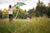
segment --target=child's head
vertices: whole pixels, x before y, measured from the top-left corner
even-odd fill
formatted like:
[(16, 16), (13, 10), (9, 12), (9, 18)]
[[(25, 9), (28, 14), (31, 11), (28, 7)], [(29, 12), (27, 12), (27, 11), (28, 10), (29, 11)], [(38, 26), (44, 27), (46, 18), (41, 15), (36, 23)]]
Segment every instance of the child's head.
[(10, 8), (13, 6), (9, 5), (9, 9)]
[(29, 14), (28, 12), (27, 14)]

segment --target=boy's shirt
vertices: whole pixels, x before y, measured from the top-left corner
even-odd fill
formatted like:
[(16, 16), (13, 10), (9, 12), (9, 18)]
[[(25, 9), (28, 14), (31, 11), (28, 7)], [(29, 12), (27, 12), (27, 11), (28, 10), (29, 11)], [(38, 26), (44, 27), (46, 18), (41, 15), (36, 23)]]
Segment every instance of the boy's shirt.
[(30, 15), (26, 15), (26, 17), (30, 18)]

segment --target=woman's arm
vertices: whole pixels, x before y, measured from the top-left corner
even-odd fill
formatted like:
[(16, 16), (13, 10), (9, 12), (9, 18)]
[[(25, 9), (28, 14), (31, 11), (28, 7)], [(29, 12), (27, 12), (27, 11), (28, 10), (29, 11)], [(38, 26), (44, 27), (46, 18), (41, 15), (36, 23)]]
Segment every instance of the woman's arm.
[(13, 9), (16, 5), (12, 7)]

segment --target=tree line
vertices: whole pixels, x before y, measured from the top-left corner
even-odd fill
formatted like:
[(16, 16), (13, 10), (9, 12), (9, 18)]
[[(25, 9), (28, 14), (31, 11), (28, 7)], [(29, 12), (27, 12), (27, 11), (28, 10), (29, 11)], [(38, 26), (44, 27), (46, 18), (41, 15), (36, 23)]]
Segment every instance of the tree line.
[[(28, 12), (30, 16), (30, 18), (35, 17), (40, 17), (41, 15), (41, 17), (45, 15), (48, 17), (50, 17), (50, 6), (46, 6), (42, 4), (40, 5), (42, 6), (38, 6), (37, 4), (36, 8), (29, 9), (28, 11), (24, 10), (19, 7), (17, 8), (19, 8), (19, 12), (17, 18), (25, 19), (26, 18), (25, 14), (27, 13), (25, 12)], [(0, 10), (0, 18), (8, 18), (9, 17), (9, 13), (8, 9), (4, 8), (4, 10)], [(17, 12), (18, 12), (16, 7), (14, 7), (13, 10), (13, 17), (15, 17)]]

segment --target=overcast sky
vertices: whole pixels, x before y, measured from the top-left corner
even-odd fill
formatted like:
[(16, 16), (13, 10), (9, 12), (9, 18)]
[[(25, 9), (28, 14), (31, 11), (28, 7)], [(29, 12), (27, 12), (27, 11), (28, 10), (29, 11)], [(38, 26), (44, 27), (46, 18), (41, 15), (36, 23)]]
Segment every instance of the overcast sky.
[[(20, 7), (23, 9), (29, 10), (30, 9), (34, 7), (35, 8), (37, 4), (37, 3), (39, 0), (0, 0), (0, 9), (2, 9), (7, 8), (8, 10), (8, 7), (11, 3), (12, 6), (18, 2), (23, 2), (27, 4), (25, 5)], [(48, 5), (49, 2), (50, 4), (50, 0), (40, 0), (42, 3), (43, 1), (46, 6)]]

